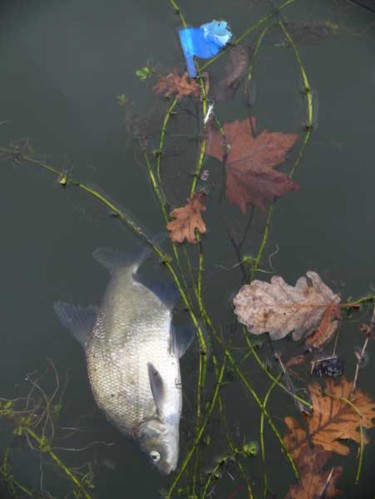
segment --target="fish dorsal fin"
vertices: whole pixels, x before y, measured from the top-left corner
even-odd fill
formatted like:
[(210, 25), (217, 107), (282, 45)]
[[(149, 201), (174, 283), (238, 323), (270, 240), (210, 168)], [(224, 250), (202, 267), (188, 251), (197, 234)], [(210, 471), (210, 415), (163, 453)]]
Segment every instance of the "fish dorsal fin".
[(67, 328), (79, 342), (84, 347), (90, 333), (93, 329), (96, 323), (98, 310), (96, 306), (81, 307), (83, 306), (77, 306), (62, 302), (56, 302), (53, 307), (63, 326)]
[[(129, 254), (123, 251), (106, 247), (96, 249), (93, 253), (93, 257), (107, 269), (111, 274), (118, 268), (133, 267), (133, 272), (135, 273), (141, 264), (151, 255), (152, 251), (151, 246), (137, 244), (135, 251)], [(166, 234), (162, 233), (155, 236), (148, 241), (155, 245), (160, 245), (166, 237)]]
[(142, 251), (137, 254), (129, 255), (124, 252), (111, 248), (103, 248), (105, 247), (96, 249), (93, 253), (93, 257), (101, 264), (112, 274), (117, 268), (134, 267), (134, 273), (145, 258), (142, 255)]
[(171, 348), (175, 355), (179, 358), (183, 356), (191, 345), (195, 337), (195, 328), (192, 326), (187, 326), (183, 327), (179, 326), (177, 327), (172, 324), (171, 333)]
[(150, 385), (151, 389), (154, 400), (159, 416), (162, 416), (163, 412), (164, 389), (164, 385), (163, 380), (159, 372), (152, 363), (147, 363)]
[(176, 304), (179, 298), (179, 293), (178, 289), (174, 283), (170, 281), (163, 282), (159, 282), (154, 279), (147, 277), (138, 273), (133, 275), (134, 280), (138, 282), (153, 292), (164, 304), (169, 310), (172, 310)]

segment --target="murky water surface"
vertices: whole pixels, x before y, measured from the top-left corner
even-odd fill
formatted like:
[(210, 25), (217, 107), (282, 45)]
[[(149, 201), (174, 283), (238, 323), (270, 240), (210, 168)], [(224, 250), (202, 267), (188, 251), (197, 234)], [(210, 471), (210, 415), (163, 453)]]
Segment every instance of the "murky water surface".
[[(181, 22), (169, 2), (76, 0), (56, 1), (2, 1), (0, 8), (0, 146), (12, 143), (31, 148), (33, 156), (64, 169), (94, 185), (122, 205), (151, 234), (161, 232), (164, 222), (151, 188), (141, 150), (130, 133), (135, 129), (150, 136), (150, 149), (159, 147), (156, 139), (167, 104), (152, 93), (152, 83), (139, 81), (135, 70), (148, 65), (163, 73), (184, 65), (176, 34)], [(71, 468), (91, 462), (98, 498), (157, 497), (160, 489), (167, 490), (174, 478), (163, 478), (153, 471), (133, 443), (112, 427), (95, 405), (89, 387), (83, 353), (70, 334), (64, 332), (51, 308), (58, 298), (83, 305), (99, 303), (108, 278), (90, 255), (100, 245), (131, 249), (135, 238), (91, 197), (75, 188), (62, 189), (56, 177), (37, 167), (5, 160), (1, 165), (1, 302), (0, 397), (8, 399), (25, 396), (32, 387), (31, 378), (51, 396), (56, 385), (51, 360), (59, 376), (60, 392), (53, 401), (58, 411), (62, 387), (62, 411), (57, 425), (70, 429), (56, 431), (56, 454)], [(261, 269), (282, 275), (290, 285), (308, 270), (315, 270), (331, 288), (346, 300), (370, 294), (375, 285), (374, 174), (373, 150), (375, 89), (375, 13), (348, 2), (297, 0), (280, 13), (295, 40), (313, 91), (314, 128), (294, 178), (302, 188), (277, 200)], [(296, 56), (276, 26), (265, 35), (252, 65), (253, 114), (260, 129), (300, 134), (301, 139), (283, 168), (291, 170), (305, 135), (306, 101)], [(229, 300), (241, 285), (242, 275), (226, 231), (242, 231), (247, 221), (238, 208), (229, 206), (221, 192), (223, 179), (218, 161), (206, 157), (204, 167), (210, 173), (206, 219), (209, 231), (205, 239), (204, 296), (208, 310), (225, 339), (234, 321)], [(163, 166), (171, 205), (183, 205), (197, 160), (200, 117), (197, 106), (183, 100), (169, 132), (167, 153)], [(204, 450), (204, 466), (208, 468), (219, 454), (229, 452), (226, 433), (229, 429), (237, 447), (244, 441), (259, 440), (259, 409), (231, 370), (222, 391), (227, 411), (226, 422), (216, 410), (207, 429), (213, 443)], [(189, 24), (197, 25), (215, 19), (227, 19), (236, 37), (270, 11), (268, 2), (238, 0), (232, 1), (180, 1), (180, 7)], [(46, 454), (28, 453), (20, 441), (11, 458), (18, 483), (34, 490), (47, 489), (56, 497), (66, 497), (67, 483), (50, 465)], [(196, 406), (195, 385), (199, 353), (196, 345), (182, 361), (185, 397), (181, 433), (181, 462), (193, 439)], [(331, 461), (346, 466), (340, 485), (347, 497), (373, 498), (374, 445), (366, 446), (360, 484), (353, 486), (357, 462), (354, 457)], [(294, 476), (271, 431), (265, 427), (267, 470), (271, 497), (284, 497)], [(346, 373), (351, 380), (355, 369), (354, 346), (362, 345), (361, 312), (344, 322), (338, 348), (347, 360)], [(247, 497), (242, 474), (235, 465), (211, 489), (216, 497)], [(222, 123), (249, 116), (242, 86), (234, 101), (215, 105), (216, 115)], [(285, 415), (296, 415), (293, 402), (275, 389), (269, 407), (275, 423), (283, 435)], [(267, 216), (256, 209), (243, 252), (256, 256)], [(263, 497), (261, 458), (243, 460), (246, 474), (251, 477), (255, 497)], [(270, 384), (268, 379), (251, 358), (243, 372), (263, 397)], [(370, 364), (360, 374), (359, 387), (375, 397), (370, 341)], [(126, 94), (137, 116), (126, 120), (116, 97)], [(313, 30), (322, 22), (337, 25), (336, 33), (322, 38)], [(3, 452), (10, 441), (12, 428), (2, 424), (0, 448)], [(207, 401), (211, 396), (215, 378), (210, 360)], [(253, 48), (260, 31), (256, 30), (243, 42)], [(220, 75), (221, 61), (209, 68), (213, 75)], [(245, 347), (239, 333), (234, 342), (240, 349)], [(257, 273), (258, 279), (269, 280), (271, 273)], [(66, 451), (62, 447), (87, 448), (81, 452)], [(4, 486), (1, 497), (14, 497)], [(37, 385), (32, 395), (38, 398)]]

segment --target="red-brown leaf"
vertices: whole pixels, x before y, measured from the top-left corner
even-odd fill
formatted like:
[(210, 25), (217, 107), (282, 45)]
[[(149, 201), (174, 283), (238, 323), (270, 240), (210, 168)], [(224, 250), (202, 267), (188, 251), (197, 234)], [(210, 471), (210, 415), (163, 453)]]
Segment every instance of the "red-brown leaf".
[(199, 84), (194, 80), (189, 78), (188, 74), (186, 72), (179, 76), (177, 69), (175, 69), (167, 75), (160, 77), (160, 78), (154, 87), (153, 90), (157, 93), (164, 95), (165, 97), (169, 97), (175, 95), (179, 98), (186, 96), (190, 96), (199, 97), (201, 92)]
[(290, 486), (286, 499), (318, 499), (324, 497), (328, 499), (341, 494), (342, 492), (336, 488), (336, 483), (341, 477), (343, 470), (341, 467), (335, 467), (330, 470), (325, 469), (327, 462), (331, 456), (331, 452), (325, 451), (322, 446), (317, 445), (313, 447), (308, 446), (304, 447), (295, 463), (298, 469), (300, 477), (300, 482)]
[(248, 203), (265, 210), (268, 202), (299, 187), (299, 186), (283, 173), (273, 170), (273, 167), (283, 162), (287, 152), (294, 144), (299, 136), (295, 134), (287, 134), (276, 132), (263, 131), (254, 139), (253, 132), (256, 123), (253, 117), (251, 127), (250, 120), (236, 121), (224, 125), (225, 138), (218, 131), (211, 128), (208, 137), (207, 154), (216, 158), (226, 163), (226, 180), (227, 196), (230, 202), (237, 205), (245, 214)]
[(190, 243), (194, 244), (198, 242), (196, 236), (195, 231), (197, 230), (202, 234), (206, 233), (206, 225), (201, 216), (201, 212), (206, 210), (204, 203), (206, 195), (204, 192), (195, 192), (192, 197), (187, 199), (187, 204), (182, 207), (174, 209), (170, 214), (171, 217), (175, 219), (167, 224), (167, 229), (170, 233), (169, 236), (172, 242), (177, 243), (182, 243), (185, 239)]

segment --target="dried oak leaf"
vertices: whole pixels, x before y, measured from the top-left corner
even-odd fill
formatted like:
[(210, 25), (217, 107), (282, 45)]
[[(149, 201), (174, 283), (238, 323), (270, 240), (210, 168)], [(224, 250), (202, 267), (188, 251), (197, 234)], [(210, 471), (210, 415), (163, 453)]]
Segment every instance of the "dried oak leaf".
[(284, 437), (284, 441), (294, 460), (298, 461), (303, 450), (312, 444), (322, 446), (325, 450), (335, 452), (342, 455), (348, 455), (351, 449), (342, 441), (350, 439), (359, 444), (363, 435), (363, 443), (368, 443), (368, 439), (362, 433), (362, 428), (373, 428), (375, 418), (375, 402), (371, 400), (369, 396), (362, 391), (357, 389), (353, 394), (352, 390), (352, 383), (342, 377), (339, 382), (331, 379), (326, 380), (324, 392), (319, 383), (312, 383), (308, 387), (313, 407), (312, 416), (305, 418), (307, 429), (303, 428), (295, 418), (286, 416), (285, 420), (288, 430)]
[[(310, 271), (304, 276), (299, 278), (294, 287), (289, 285), (279, 276), (272, 277), (271, 283), (255, 280), (248, 285), (243, 285), (232, 301), (235, 307), (234, 311), (240, 323), (245, 325), (250, 333), (257, 335), (268, 332), (272, 340), (282, 339), (292, 332), (293, 340), (298, 340), (309, 335), (318, 329), (327, 308), (333, 304), (337, 305), (340, 301), (340, 297), (332, 292), (330, 288), (324, 284), (317, 272)], [(335, 331), (338, 324), (337, 319), (327, 323), (331, 336)]]
[(206, 233), (206, 225), (202, 218), (201, 213), (203, 211), (207, 211), (204, 202), (206, 195), (204, 192), (195, 192), (192, 197), (187, 199), (187, 204), (182, 207), (174, 209), (170, 214), (171, 217), (176, 219), (167, 224), (167, 230), (170, 231), (170, 239), (175, 243), (182, 243), (185, 239), (190, 243), (194, 244), (198, 242), (196, 238), (195, 230), (198, 230), (202, 234)]
[(255, 139), (253, 133), (256, 123), (254, 117), (251, 124), (250, 120), (236, 121), (223, 125), (225, 137), (216, 130), (211, 127), (208, 132), (207, 149), (205, 153), (226, 163), (226, 194), (229, 201), (239, 207), (245, 213), (249, 203), (266, 211), (267, 203), (275, 198), (297, 189), (299, 185), (294, 182), (284, 173), (274, 170), (273, 167), (283, 162), (287, 152), (294, 144), (298, 138), (297, 134), (286, 134), (278, 132), (270, 132), (263, 130)]
[(313, 447), (305, 446), (299, 455), (299, 459), (295, 462), (300, 476), (300, 483), (291, 485), (285, 499), (319, 499), (323, 497), (328, 499), (339, 495), (343, 492), (338, 490), (335, 485), (341, 477), (343, 471), (342, 467), (334, 467), (329, 470), (325, 470), (325, 465), (333, 453), (326, 451), (322, 446), (318, 445)]
[(179, 76), (177, 69), (175, 69), (167, 75), (161, 77), (153, 88), (154, 91), (167, 97), (175, 95), (179, 98), (186, 96), (190, 96), (199, 97), (201, 92), (199, 84), (194, 80), (189, 78), (187, 71), (180, 75)]

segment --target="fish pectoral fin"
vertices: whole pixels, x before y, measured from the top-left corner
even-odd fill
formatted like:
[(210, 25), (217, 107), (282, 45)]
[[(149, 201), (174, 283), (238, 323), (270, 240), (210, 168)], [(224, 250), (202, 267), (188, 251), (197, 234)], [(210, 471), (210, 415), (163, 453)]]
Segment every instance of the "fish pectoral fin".
[(174, 354), (179, 358), (183, 356), (191, 345), (195, 337), (195, 328), (192, 326), (187, 326), (183, 327), (179, 326), (177, 327), (172, 324), (171, 335), (171, 349)]
[(160, 416), (162, 416), (163, 410), (163, 405), (164, 397), (165, 393), (163, 380), (159, 372), (152, 363), (148, 363), (147, 365), (151, 390), (157, 410)]
[(77, 306), (62, 302), (55, 302), (53, 307), (63, 326), (67, 328), (79, 342), (84, 346), (90, 333), (93, 329), (96, 323), (98, 310), (96, 306), (81, 307), (83, 306)]

